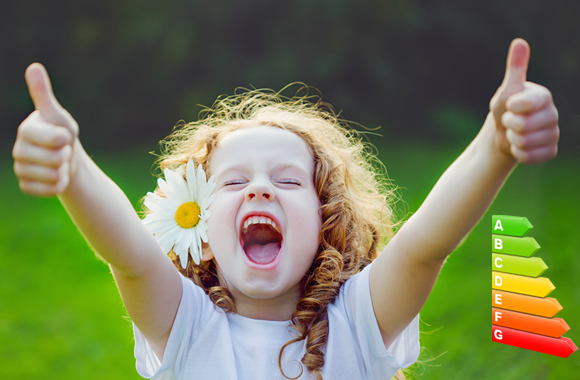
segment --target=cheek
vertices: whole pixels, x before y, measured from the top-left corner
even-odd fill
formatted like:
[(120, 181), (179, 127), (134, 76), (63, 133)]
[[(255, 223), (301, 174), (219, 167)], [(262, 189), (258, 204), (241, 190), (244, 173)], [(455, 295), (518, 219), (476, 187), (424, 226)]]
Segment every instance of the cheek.
[(213, 249), (224, 246), (226, 244), (230, 244), (232, 239), (238, 238), (235, 225), (235, 220), (237, 208), (236, 204), (230, 199), (224, 197), (216, 196), (212, 203), (208, 209), (211, 214), (207, 221), (208, 229), (207, 233), (209, 242)]
[(297, 239), (302, 248), (308, 252), (307, 256), (313, 258), (315, 255), (320, 243), (319, 239), (322, 222), (318, 198), (312, 198), (303, 203), (303, 207), (297, 208), (294, 209), (293, 216), (295, 222), (299, 227), (299, 233), (300, 237)]

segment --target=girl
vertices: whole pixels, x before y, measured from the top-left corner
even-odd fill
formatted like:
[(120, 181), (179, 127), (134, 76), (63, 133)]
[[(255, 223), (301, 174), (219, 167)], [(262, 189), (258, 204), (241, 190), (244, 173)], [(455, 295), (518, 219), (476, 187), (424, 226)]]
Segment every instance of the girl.
[[(123, 193), (89, 158), (78, 139), (78, 124), (55, 100), (46, 71), (39, 63), (30, 66), (25, 75), (36, 110), (20, 125), (13, 153), (21, 189), (30, 195), (58, 197), (93, 249), (109, 264), (135, 329), (137, 368), (142, 377), (158, 379), (388, 379), (416, 361), (419, 354), (418, 313), (424, 305), (445, 260), (480, 219), (517, 163), (538, 164), (556, 156), (559, 135), (558, 116), (549, 90), (525, 80), (530, 51), (526, 42), (517, 38), (510, 47), (504, 81), (490, 103), (490, 112), (478, 136), (445, 172), (418, 211), (392, 236), (391, 194), (378, 181), (355, 133), (344, 128), (335, 115), (301, 99), (284, 100), (276, 94), (253, 92), (218, 101), (205, 118), (172, 134), (161, 162), (166, 180), (159, 180), (159, 188), (144, 199), (149, 212), (142, 222)], [(384, 238), (390, 240), (384, 248), (380, 246)]]

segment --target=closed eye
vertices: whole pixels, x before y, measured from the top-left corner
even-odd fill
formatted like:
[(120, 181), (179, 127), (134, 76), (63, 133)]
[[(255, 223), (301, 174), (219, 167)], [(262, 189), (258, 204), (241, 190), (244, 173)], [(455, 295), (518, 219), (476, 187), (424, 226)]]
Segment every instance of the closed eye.
[(293, 184), (298, 185), (302, 184), (297, 180), (293, 179), (282, 179), (277, 182), (284, 184)]
[(224, 186), (228, 186), (232, 185), (243, 184), (247, 181), (243, 180), (229, 180), (231, 181), (226, 181), (224, 184)]

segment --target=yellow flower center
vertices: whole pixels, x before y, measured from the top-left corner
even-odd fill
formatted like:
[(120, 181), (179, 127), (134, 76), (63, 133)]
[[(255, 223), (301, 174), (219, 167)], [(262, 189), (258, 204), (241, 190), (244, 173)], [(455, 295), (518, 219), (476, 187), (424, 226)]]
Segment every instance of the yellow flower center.
[(195, 227), (198, 223), (200, 219), (200, 209), (197, 203), (193, 202), (189, 202), (181, 204), (177, 210), (175, 214), (175, 218), (176, 222), (180, 227), (185, 228), (191, 228)]

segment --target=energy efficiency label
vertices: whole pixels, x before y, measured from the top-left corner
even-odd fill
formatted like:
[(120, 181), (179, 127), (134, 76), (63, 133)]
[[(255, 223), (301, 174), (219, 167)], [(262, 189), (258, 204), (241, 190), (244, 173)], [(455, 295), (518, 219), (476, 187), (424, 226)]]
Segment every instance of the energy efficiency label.
[(561, 336), (570, 329), (565, 320), (554, 316), (563, 308), (555, 298), (546, 297), (556, 288), (547, 277), (539, 277), (549, 268), (540, 257), (532, 257), (541, 247), (533, 237), (524, 237), (533, 227), (526, 217), (495, 215), (492, 219), (492, 341), (565, 358), (578, 349), (571, 339)]

